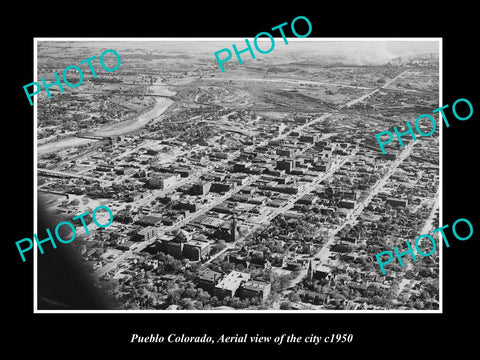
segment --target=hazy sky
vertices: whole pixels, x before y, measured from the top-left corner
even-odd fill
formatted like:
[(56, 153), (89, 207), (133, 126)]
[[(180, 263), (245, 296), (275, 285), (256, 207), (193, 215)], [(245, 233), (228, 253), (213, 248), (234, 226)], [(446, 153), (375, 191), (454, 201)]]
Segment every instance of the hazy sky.
[[(425, 41), (399, 40), (374, 40), (368, 39), (341, 41), (316, 38), (299, 39), (295, 38), (287, 38), (288, 42), (287, 46), (281, 37), (275, 39), (275, 46), (272, 52), (262, 56), (289, 55), (301, 57), (339, 57), (358, 60), (362, 62), (382, 63), (399, 56), (423, 53), (439, 53), (439, 41), (434, 39)], [(115, 49), (120, 52), (124, 49), (132, 53), (135, 49), (144, 50), (150, 49), (156, 52), (166, 53), (182, 53), (212, 56), (214, 52), (228, 47), (233, 53), (232, 44), (236, 44), (239, 50), (246, 49), (245, 38), (234, 38), (230, 40), (190, 39), (180, 40), (173, 38), (154, 41), (147, 38), (141, 41), (123, 40), (112, 39), (108, 41), (94, 41), (90, 39), (83, 41), (54, 41), (46, 43), (39, 40), (39, 43), (48, 47), (67, 46), (74, 48), (77, 46), (106, 49)], [(266, 51), (270, 46), (270, 40), (266, 37), (259, 41), (259, 46)], [(253, 48), (253, 39), (249, 39)], [(246, 52), (244, 56), (250, 56)]]

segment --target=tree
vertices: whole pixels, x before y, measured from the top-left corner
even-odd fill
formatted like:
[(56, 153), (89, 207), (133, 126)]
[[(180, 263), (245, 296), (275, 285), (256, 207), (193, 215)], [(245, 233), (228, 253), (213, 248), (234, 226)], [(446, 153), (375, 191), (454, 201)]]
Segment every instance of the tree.
[(240, 301), (238, 306), (243, 309), (247, 308), (250, 304), (250, 302), (249, 298), (246, 298)]
[(211, 299), (211, 295), (207, 292), (202, 289), (198, 289), (196, 299), (201, 302), (204, 306), (209, 303), (210, 303)]
[(381, 296), (375, 295), (372, 299), (374, 304), (378, 306), (383, 306), (385, 302), (383, 301), (385, 300), (380, 297)]
[(349, 297), (350, 293), (349, 287), (348, 287), (344, 285), (337, 285), (337, 290), (347, 298)]
[(281, 303), (280, 304), (280, 309), (283, 310), (291, 310), (291, 305), (289, 301), (285, 301)]
[(212, 307), (217, 307), (222, 305), (221, 301), (215, 296), (213, 296), (211, 300), (211, 303)]
[(167, 272), (172, 272), (176, 273), (182, 270), (183, 266), (181, 260), (175, 259), (172, 256), (168, 255), (167, 255), (165, 263), (165, 268)]
[(301, 300), (300, 296), (296, 293), (293, 292), (289, 294), (288, 299), (292, 302), (300, 302)]
[(227, 297), (224, 297), (221, 303), (223, 304), (221, 305), (228, 306), (229, 302), (230, 304), (231, 298), (230, 296), (225, 296)]
[(185, 309), (190, 310), (195, 309), (195, 305), (192, 299), (188, 298), (181, 298), (179, 302), (179, 307), (180, 305), (182, 309)]
[(242, 264), (238, 264), (235, 266), (236, 270), (237, 270), (241, 272), (244, 272), (246, 270), (244, 265)]
[(241, 249), (245, 244), (245, 242), (240, 240), (241, 241), (237, 241), (235, 244), (235, 247)]
[(224, 241), (220, 241), (219, 243), (212, 246), (211, 253), (212, 255), (217, 253), (221, 251), (227, 247)]
[(194, 273), (195, 273), (201, 268), (201, 264), (199, 263), (190, 263), (190, 271)]
[(198, 310), (203, 310), (203, 303), (199, 301), (195, 301), (194, 304), (194, 308)]
[(109, 279), (103, 283), (103, 287), (105, 291), (113, 291), (117, 289), (119, 285), (119, 281), (116, 279)]
[(272, 278), (271, 279), (271, 284), (272, 290), (279, 291), (277, 290), (282, 290), (286, 288), (290, 285), (292, 279), (292, 275), (289, 274), (285, 275), (281, 275), (273, 274)]
[(424, 302), (420, 300), (416, 300), (414, 304), (413, 303), (413, 307), (419, 310), (423, 310), (425, 306), (425, 303)]
[(418, 274), (420, 274), (418, 275), (424, 278), (426, 277), (430, 277), (431, 276), (431, 272), (430, 269), (426, 268), (427, 267), (423, 267), (419, 270)]
[(240, 308), (241, 306), (241, 302), (239, 298), (237, 297), (232, 297), (234, 298), (229, 298), (228, 305), (234, 308)]
[(193, 299), (197, 297), (197, 293), (196, 289), (192, 288), (189, 288), (185, 289), (182, 295), (182, 297), (192, 298)]
[(224, 273), (228, 273), (234, 270), (235, 265), (232, 263), (226, 262), (225, 260), (220, 266), (222, 272)]
[(430, 297), (436, 299), (438, 299), (439, 295), (439, 286), (437, 282), (432, 282), (424, 285), (424, 290), (429, 293)]
[(180, 291), (176, 290), (171, 290), (168, 295), (166, 299), (166, 303), (170, 305), (174, 304), (178, 304), (181, 298)]

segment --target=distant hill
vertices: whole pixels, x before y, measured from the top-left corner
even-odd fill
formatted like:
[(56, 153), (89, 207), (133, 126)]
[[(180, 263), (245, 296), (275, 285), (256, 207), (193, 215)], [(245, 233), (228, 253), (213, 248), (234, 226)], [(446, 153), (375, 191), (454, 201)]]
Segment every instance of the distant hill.
[(433, 64), (439, 62), (439, 57), (438, 53), (432, 53), (414, 54), (400, 56), (393, 59), (388, 62), (389, 64), (394, 65), (420, 64), (432, 63)]

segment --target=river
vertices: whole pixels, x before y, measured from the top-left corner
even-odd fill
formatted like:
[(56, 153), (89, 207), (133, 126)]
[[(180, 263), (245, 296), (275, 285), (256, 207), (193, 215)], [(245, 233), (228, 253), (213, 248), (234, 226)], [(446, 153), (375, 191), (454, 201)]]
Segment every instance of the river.
[[(117, 123), (103, 125), (89, 133), (93, 135), (102, 136), (120, 135), (134, 131), (144, 126), (148, 121), (160, 117), (173, 102), (169, 97), (175, 95), (176, 93), (167, 89), (164, 84), (157, 82), (150, 87), (151, 94), (156, 95), (155, 100), (156, 102), (153, 108), (135, 118)], [(68, 148), (82, 145), (98, 141), (96, 140), (72, 137), (48, 143), (37, 146), (37, 152), (38, 156), (67, 149)]]

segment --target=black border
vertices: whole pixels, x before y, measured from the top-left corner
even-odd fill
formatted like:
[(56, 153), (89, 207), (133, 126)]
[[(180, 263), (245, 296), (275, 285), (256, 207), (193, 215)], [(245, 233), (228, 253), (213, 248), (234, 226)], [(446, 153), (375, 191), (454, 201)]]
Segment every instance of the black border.
[[(130, 4), (111, 4), (103, 9), (96, 5), (84, 4), (75, 9), (67, 9), (49, 2), (44, 8), (21, 11), (20, 31), (4, 28), (9, 56), (4, 56), (8, 85), (4, 105), (9, 110), (5, 119), (9, 136), (14, 141), (3, 143), (6, 163), (7, 201), (3, 204), (8, 210), (4, 252), (9, 267), (5, 273), (8, 305), (4, 310), (9, 313), (7, 343), (11, 347), (33, 342), (34, 349), (60, 354), (63, 349), (90, 349), (92, 355), (100, 351), (109, 354), (131, 350), (137, 354), (164, 355), (163, 350), (183, 351), (194, 349), (207, 356), (224, 355), (239, 351), (260, 349), (278, 352), (312, 351), (317, 354), (329, 353), (340, 354), (344, 351), (365, 350), (364, 354), (374, 356), (384, 349), (383, 356), (402, 351), (419, 346), (429, 353), (444, 346), (461, 345), (463, 350), (474, 344), (474, 334), (467, 327), (476, 307), (474, 266), (478, 239), (478, 215), (473, 209), (478, 192), (475, 185), (476, 153), (474, 149), (478, 111), (478, 91), (474, 93), (476, 66), (474, 9), (457, 3), (447, 10), (440, 8), (420, 9), (418, 5), (385, 3), (379, 8), (365, 3), (353, 5), (343, 4), (334, 9), (321, 3), (294, 8), (292, 4), (267, 6), (267, 12), (243, 3), (197, 4), (198, 10), (184, 3), (181, 10), (158, 4), (135, 8)], [(472, 119), (464, 122), (453, 120), (450, 128), (443, 131), (443, 224), (451, 224), (458, 218), (468, 218), (474, 225), (475, 232), (470, 240), (463, 242), (452, 240), (450, 249), (444, 249), (443, 314), (107, 314), (33, 314), (33, 298), (32, 259), (22, 264), (13, 242), (33, 234), (33, 126), (33, 109), (26, 101), (22, 86), (33, 80), (33, 37), (251, 37), (257, 34), (300, 15), (308, 17), (313, 25), (312, 37), (443, 37), (443, 104), (452, 104), (457, 98), (468, 98), (475, 109)], [(319, 346), (290, 344), (279, 346), (272, 344), (189, 345), (183, 344), (129, 344), (132, 333), (167, 335), (171, 333), (195, 335), (241, 334), (245, 333), (272, 336), (288, 333), (305, 336), (313, 333), (325, 336), (332, 333), (353, 333), (354, 341), (350, 344), (332, 344)]]

